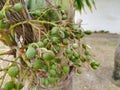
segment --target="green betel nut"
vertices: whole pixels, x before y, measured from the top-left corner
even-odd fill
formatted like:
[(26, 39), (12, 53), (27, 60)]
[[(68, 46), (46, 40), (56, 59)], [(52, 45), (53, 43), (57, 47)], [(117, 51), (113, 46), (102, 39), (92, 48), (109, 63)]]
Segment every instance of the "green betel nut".
[(8, 75), (12, 77), (16, 77), (17, 76), (19, 72), (19, 68), (17, 66), (13, 66), (9, 68), (8, 71)]
[(41, 60), (36, 60), (38, 61), (34, 62), (33, 67), (33, 69), (38, 70), (36, 69), (41, 69), (43, 66), (43, 62), (42, 64)]
[(15, 86), (14, 82), (10, 81), (8, 82), (4, 85), (4, 89), (2, 90), (12, 90)]
[(28, 59), (33, 59), (35, 57), (36, 53), (35, 47), (34, 49), (32, 46), (29, 46), (26, 52), (26, 55)]
[(89, 30), (87, 30), (83, 32), (87, 35), (89, 35), (93, 33)]
[(55, 56), (55, 54), (51, 51), (47, 51), (49, 52), (45, 52), (43, 55), (43, 59), (46, 60), (52, 60)]
[(23, 10), (23, 6), (22, 3), (16, 3), (13, 7), (14, 10), (18, 12), (21, 12)]
[(76, 43), (74, 43), (72, 47), (75, 49), (79, 48), (78, 47), (78, 44)]

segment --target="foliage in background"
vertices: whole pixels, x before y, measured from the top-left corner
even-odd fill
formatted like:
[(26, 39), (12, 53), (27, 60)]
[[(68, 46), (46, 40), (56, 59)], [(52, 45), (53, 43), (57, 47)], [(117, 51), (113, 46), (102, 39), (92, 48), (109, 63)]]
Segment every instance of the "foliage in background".
[(85, 10), (85, 3), (92, 12), (92, 4), (95, 8), (96, 7), (95, 2), (94, 0), (74, 0), (75, 4), (76, 4), (76, 8), (81, 11), (79, 12), (82, 12), (82, 10)]

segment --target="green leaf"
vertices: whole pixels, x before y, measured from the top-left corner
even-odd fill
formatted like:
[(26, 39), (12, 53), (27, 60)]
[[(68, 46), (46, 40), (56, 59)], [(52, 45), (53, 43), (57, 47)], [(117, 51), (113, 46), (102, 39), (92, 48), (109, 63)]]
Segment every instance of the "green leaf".
[[(95, 5), (95, 1), (94, 0), (74, 0), (75, 5), (76, 3), (76, 8), (81, 11), (79, 12), (82, 12), (82, 8), (84, 11), (84, 4), (86, 4), (88, 8), (92, 11), (92, 6), (93, 4), (95, 8), (96, 6)], [(91, 3), (89, 2), (91, 1)]]
[(83, 0), (75, 0), (75, 2), (77, 5), (77, 9), (80, 10), (81, 13), (83, 8), (84, 10), (84, 5)]
[(90, 1), (89, 0), (85, 0), (87, 5), (92, 12), (92, 7)]
[(96, 5), (94, 0), (91, 0), (91, 1), (95, 8), (96, 8)]

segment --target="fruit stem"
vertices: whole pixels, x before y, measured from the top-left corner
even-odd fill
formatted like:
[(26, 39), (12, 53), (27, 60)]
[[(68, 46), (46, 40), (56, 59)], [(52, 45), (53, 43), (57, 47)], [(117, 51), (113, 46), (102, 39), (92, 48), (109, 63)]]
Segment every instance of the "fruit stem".
[(29, 63), (31, 62), (27, 62), (29, 61), (25, 59), (25, 55), (22, 55), (23, 60), (27, 65), (27, 66), (31, 68), (33, 66)]
[(4, 81), (7, 74), (7, 69), (4, 73), (4, 74), (1, 81), (0, 87), (2, 87)]
[(57, 26), (57, 24), (51, 22), (45, 21), (35, 20), (31, 20), (31, 22), (36, 23), (45, 24), (54, 25), (52, 26)]
[(32, 23), (30, 21), (29, 23), (32, 27), (36, 29), (42, 33), (48, 38), (48, 37), (44, 31), (40, 30), (40, 28), (39, 28)]
[(22, 24), (28, 23), (28, 21), (21, 21), (23, 22), (19, 22), (15, 24), (10, 27), (10, 30), (12, 30), (16, 27)]
[(10, 0), (7, 0), (5, 4), (2, 9), (2, 11), (4, 11), (9, 3)]
[(0, 56), (4, 55), (8, 55), (9, 54), (8, 50), (7, 52), (4, 52), (0, 53)]

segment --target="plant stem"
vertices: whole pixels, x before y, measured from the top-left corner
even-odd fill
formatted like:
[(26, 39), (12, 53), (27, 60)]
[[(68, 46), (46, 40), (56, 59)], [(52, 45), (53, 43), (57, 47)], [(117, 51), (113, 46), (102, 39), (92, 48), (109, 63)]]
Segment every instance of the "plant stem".
[(41, 30), (36, 26), (32, 23), (30, 22), (28, 23), (34, 28), (38, 30), (42, 33), (48, 38), (45, 32)]
[(15, 63), (20, 64), (20, 63), (13, 61), (8, 60), (6, 59), (0, 58), (0, 60), (8, 62), (12, 62)]
[(35, 20), (31, 20), (31, 22), (36, 23), (45, 24), (49, 24), (55, 26), (56, 26), (58, 25), (51, 22), (45, 21)]
[(15, 24), (10, 27), (10, 30), (12, 30), (16, 27), (23, 24), (28, 23), (28, 21), (21, 21), (23, 22), (19, 22)]
[(0, 72), (4, 71), (8, 69), (8, 67), (2, 69), (0, 69)]
[(8, 55), (10, 53), (8, 52), (2, 52), (1, 54), (0, 52), (0, 56), (4, 55)]
[(27, 66), (31, 68), (32, 67), (31, 63), (27, 60), (25, 59), (25, 55), (22, 55), (22, 57), (24, 61), (27, 65)]
[(2, 87), (4, 80), (7, 74), (7, 70), (6, 70), (2, 78), (2, 80), (0, 86), (1, 87)]
[(9, 3), (10, 0), (7, 0), (3, 8), (2, 7), (2, 11), (4, 11), (6, 7)]
[(58, 25), (51, 22), (46, 21), (34, 20), (29, 20), (31, 21), (26, 20), (28, 21), (19, 22), (15, 24), (10, 27), (10, 30), (13, 30), (15, 27), (20, 25), (23, 24), (31, 22), (36, 23), (45, 24), (49, 24), (55, 26), (56, 26)]

